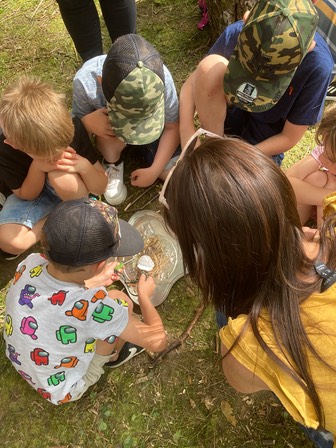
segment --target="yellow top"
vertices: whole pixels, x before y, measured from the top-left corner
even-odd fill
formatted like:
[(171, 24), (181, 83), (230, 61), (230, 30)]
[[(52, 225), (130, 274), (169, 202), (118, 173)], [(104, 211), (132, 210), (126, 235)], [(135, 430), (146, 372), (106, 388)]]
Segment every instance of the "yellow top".
[[(335, 434), (336, 430), (336, 283), (323, 293), (315, 293), (301, 304), (301, 317), (308, 336), (314, 347), (324, 360), (334, 367), (334, 371), (315, 358), (310, 352), (308, 355), (309, 363), (313, 380), (323, 406), (325, 417), (325, 429)], [(256, 340), (250, 326), (231, 353), (238, 361), (265, 382), (268, 386), (278, 397), (286, 409), (295, 420), (308, 427), (317, 428), (318, 423), (314, 409), (308, 397), (301, 387), (266, 354)], [(220, 330), (220, 338), (225, 347), (230, 348), (246, 321), (247, 315), (241, 315), (234, 319), (229, 319), (228, 325)], [(268, 346), (275, 352), (278, 357), (288, 365), (287, 361), (275, 344), (267, 312), (264, 312), (259, 322), (260, 333)]]

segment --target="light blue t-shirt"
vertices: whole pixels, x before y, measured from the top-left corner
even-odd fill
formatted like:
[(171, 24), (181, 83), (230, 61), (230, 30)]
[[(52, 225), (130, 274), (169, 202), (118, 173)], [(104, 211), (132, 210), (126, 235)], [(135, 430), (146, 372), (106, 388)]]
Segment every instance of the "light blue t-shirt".
[[(74, 115), (80, 118), (101, 108), (106, 106), (106, 100), (104, 96), (100, 82), (98, 82), (97, 77), (102, 75), (102, 68), (107, 55), (103, 55), (92, 58), (83, 65), (76, 74), (73, 81), (73, 98), (72, 111)], [(165, 81), (165, 123), (170, 123), (178, 121), (178, 98), (174, 82), (171, 74), (165, 65), (163, 64)]]

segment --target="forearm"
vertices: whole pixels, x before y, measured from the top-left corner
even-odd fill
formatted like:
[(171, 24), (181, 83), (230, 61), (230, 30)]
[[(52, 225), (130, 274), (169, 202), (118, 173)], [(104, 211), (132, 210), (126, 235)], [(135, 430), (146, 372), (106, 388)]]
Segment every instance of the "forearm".
[(195, 130), (194, 118), (195, 112), (195, 105), (193, 91), (193, 83), (195, 75), (194, 71), (185, 82), (181, 88), (179, 110), (180, 122), (179, 126), (180, 130), (181, 145), (183, 149), (190, 137), (194, 134)]
[(139, 292), (138, 297), (139, 305), (141, 309), (142, 314), (144, 323), (149, 326), (155, 328), (159, 331), (160, 329), (164, 332), (164, 327), (160, 316), (156, 309), (152, 303), (150, 297), (146, 295)]
[(88, 192), (99, 195), (105, 192), (107, 185), (108, 180), (104, 170), (98, 161), (94, 166), (87, 160), (86, 168), (80, 172), (81, 177), (83, 182), (87, 188)]
[(304, 125), (296, 125), (289, 123), (291, 122), (286, 121), (282, 132), (275, 135), (255, 145), (266, 154), (270, 157), (274, 155), (280, 154), (289, 150), (295, 146), (300, 140), (304, 134), (308, 127)]
[(46, 178), (46, 173), (37, 168), (33, 161), (29, 169), (28, 173), (23, 183), (19, 189), (15, 190), (15, 195), (21, 199), (26, 200), (32, 200), (38, 197), (41, 193), (44, 187)]
[(179, 132), (179, 126), (177, 122), (175, 123), (169, 123), (165, 128), (160, 138), (159, 144), (154, 160), (150, 169), (156, 174), (156, 178), (158, 178), (164, 169), (166, 165), (173, 155), (176, 150), (178, 146), (180, 141)]
[(323, 201), (324, 197), (333, 190), (328, 190), (324, 188), (317, 187), (311, 184), (300, 179), (289, 176), (287, 176), (294, 190), (296, 196), (297, 204), (308, 205), (322, 206)]

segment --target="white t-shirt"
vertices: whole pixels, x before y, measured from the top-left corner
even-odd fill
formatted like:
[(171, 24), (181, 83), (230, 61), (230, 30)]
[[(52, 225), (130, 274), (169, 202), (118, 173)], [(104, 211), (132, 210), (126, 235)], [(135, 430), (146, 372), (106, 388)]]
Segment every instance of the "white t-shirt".
[(121, 301), (110, 299), (104, 287), (88, 289), (75, 283), (63, 283), (52, 277), (47, 270), (48, 261), (40, 254), (32, 254), (20, 263), (15, 273), (13, 282), (7, 294), (4, 336), (6, 343), (6, 354), (20, 375), (45, 398), (56, 404), (68, 397), (78, 395), (84, 387), (83, 378), (94, 355), (96, 338), (111, 343), (122, 333), (128, 323), (128, 311)]

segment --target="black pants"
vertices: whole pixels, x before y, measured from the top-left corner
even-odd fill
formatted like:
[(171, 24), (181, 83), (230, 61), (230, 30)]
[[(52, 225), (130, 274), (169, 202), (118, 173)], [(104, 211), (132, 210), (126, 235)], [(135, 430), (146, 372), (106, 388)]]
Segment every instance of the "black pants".
[[(57, 0), (64, 23), (70, 35), (81, 58), (85, 61), (99, 55), (103, 54), (101, 30), (98, 13), (95, 4), (93, 0)], [(112, 42), (118, 37), (122, 35), (136, 32), (136, 11), (135, 0), (99, 0), (104, 20)]]

